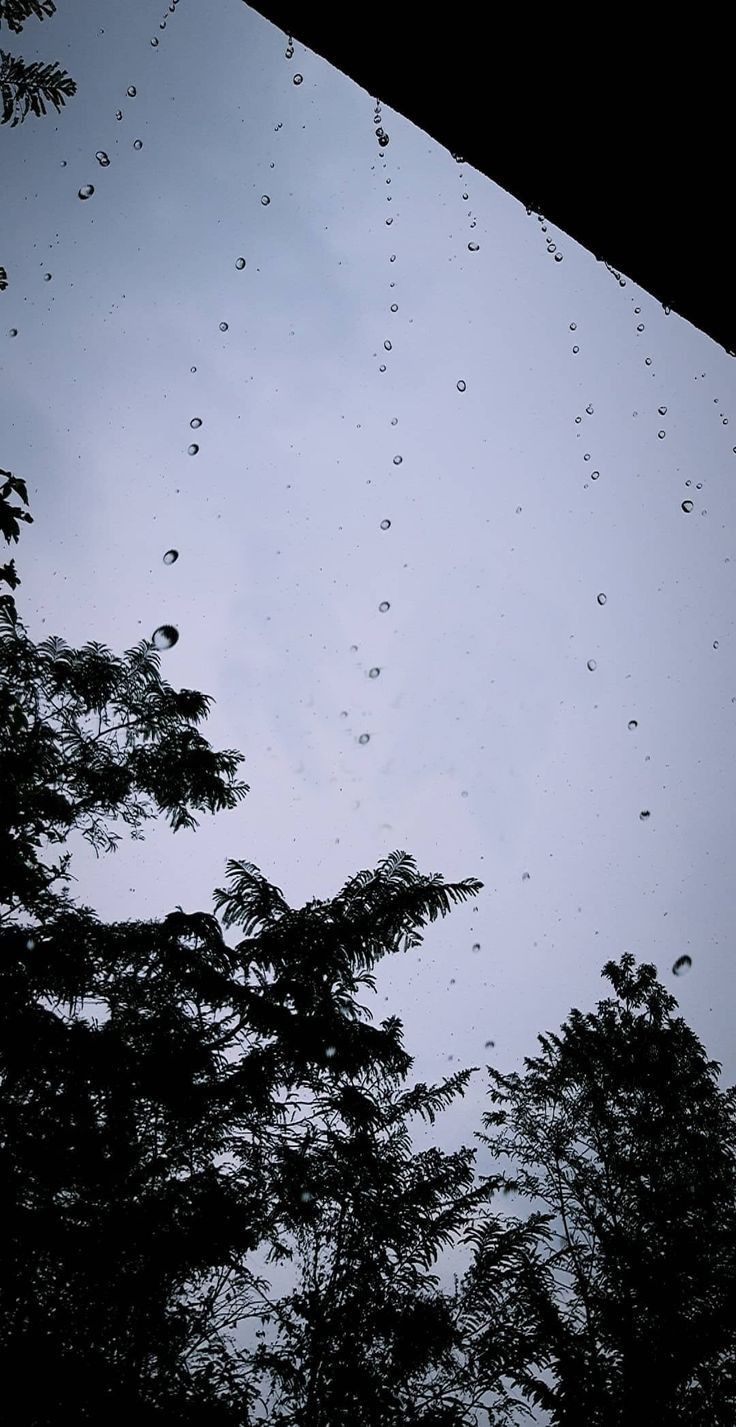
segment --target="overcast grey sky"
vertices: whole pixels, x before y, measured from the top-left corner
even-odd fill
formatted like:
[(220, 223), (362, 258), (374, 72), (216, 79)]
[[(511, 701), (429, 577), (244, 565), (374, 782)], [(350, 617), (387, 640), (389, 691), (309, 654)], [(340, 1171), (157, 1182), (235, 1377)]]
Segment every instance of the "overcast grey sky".
[[(208, 733), (215, 744), (241, 748), (250, 794), (236, 812), (203, 822), (196, 836), (158, 829), (104, 861), (78, 857), (79, 893), (107, 918), (159, 916), (175, 906), (208, 909), (228, 856), (253, 860), (294, 905), (335, 895), (348, 877), (399, 847), (413, 853), (422, 872), (483, 879), (481, 896), (429, 930), (422, 951), (383, 963), (376, 1014), (401, 1014), (417, 1078), (434, 1079), (464, 1064), (518, 1065), (539, 1033), (606, 994), (600, 967), (627, 949), (654, 963), (730, 1082), (735, 1078), (733, 807), (734, 803), (735, 364), (711, 341), (605, 267), (391, 111), (382, 112), (389, 147), (378, 150), (371, 97), (300, 46), (288, 62), (283, 36), (237, 0), (209, 4), (65, 0), (53, 22), (27, 25), (14, 50), (64, 62), (79, 84), (65, 112), (0, 135), (0, 257), (11, 283), (0, 299), (2, 465), (27, 478), (35, 522), (19, 546), (20, 607), (31, 633), (127, 647), (171, 621), (182, 637), (162, 661), (166, 677), (217, 697)], [(441, 1134), (449, 1144), (470, 1136), (482, 1107), (483, 1076)], [(685, 952), (694, 959), (690, 975), (675, 980), (670, 967)]]

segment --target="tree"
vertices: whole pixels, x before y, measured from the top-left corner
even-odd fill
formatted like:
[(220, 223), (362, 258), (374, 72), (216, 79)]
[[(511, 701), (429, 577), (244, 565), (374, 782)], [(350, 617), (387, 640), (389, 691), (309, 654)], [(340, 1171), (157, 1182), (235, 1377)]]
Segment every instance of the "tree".
[(656, 969), (627, 955), (603, 968), (615, 994), (587, 1016), (574, 1009), (559, 1035), (540, 1036), (541, 1055), (525, 1061), (525, 1073), (506, 1076), (490, 1069), (492, 1111), (483, 1117), (488, 1134), (478, 1135), (495, 1160), (505, 1160), (504, 1185), (531, 1203), (527, 1220), (487, 1217), (470, 1232), (475, 1258), (464, 1285), (468, 1328), (485, 1383), (496, 1383), (505, 1373), (527, 1400), (545, 1409), (558, 1427), (627, 1427), (637, 1422), (665, 1427), (728, 1427), (736, 1420), (736, 1092), (718, 1088), (719, 1065), (708, 1060), (699, 1039), (676, 1012), (676, 1002), (656, 979)]
[[(38, 117), (46, 114), (49, 105), (60, 111), (67, 99), (76, 93), (76, 84), (66, 72), (55, 62), (45, 64), (39, 61), (27, 62), (0, 49), (0, 95), (2, 99), (2, 123), (9, 123), (14, 127), (31, 113)], [(14, 35), (20, 33), (26, 21), (32, 15), (41, 20), (54, 14), (56, 9), (55, 0), (0, 0), (0, 32), (5, 24)]]

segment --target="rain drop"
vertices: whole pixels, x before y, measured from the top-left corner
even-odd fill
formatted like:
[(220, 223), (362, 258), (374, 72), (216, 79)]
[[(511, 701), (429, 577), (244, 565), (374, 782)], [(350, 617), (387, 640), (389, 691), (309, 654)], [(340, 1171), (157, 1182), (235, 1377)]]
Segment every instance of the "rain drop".
[(586, 407), (586, 414), (590, 415), (594, 414), (594, 409), (593, 405), (589, 403)]
[(719, 641), (715, 640), (712, 647), (716, 650), (719, 648)]
[(50, 272), (44, 274), (44, 281), (48, 282), (52, 280), (52, 275)]
[(383, 600), (379, 605), (379, 611), (383, 613), (388, 611), (390, 607), (390, 602)]
[(271, 202), (270, 198), (267, 194), (263, 194), (261, 198), (261, 204), (264, 206), (268, 206)]
[(555, 254), (555, 261), (559, 263), (563, 260), (563, 256), (565, 256), (561, 253), (557, 252)]
[(105, 167), (109, 166), (110, 160), (106, 152), (100, 150), (96, 152), (95, 156), (100, 166)]
[(90, 198), (93, 194), (95, 190), (93, 184), (88, 184), (81, 186), (78, 192), (78, 197), (83, 200)]
[(572, 348), (572, 353), (574, 354), (578, 354), (579, 352), (579, 346), (575, 345)]
[(522, 873), (522, 881), (526, 881), (530, 880), (530, 872), (526, 871)]
[(465, 392), (466, 388), (466, 384), (464, 380), (460, 380), (456, 383), (458, 392)]
[(196, 366), (193, 366), (189, 368), (191, 373), (196, 373), (197, 369), (197, 367)]
[(658, 407), (658, 413), (662, 416), (667, 415), (667, 406), (662, 405)]
[(389, 519), (385, 519), (380, 522), (380, 527), (383, 531), (389, 529), (391, 525), (391, 521)]
[(591, 473), (591, 480), (595, 480), (599, 479), (600, 473), (597, 469)]
[(227, 332), (229, 324), (223, 321), (219, 325), (219, 330), (222, 332)]
[(574, 332), (575, 330), (576, 332), (577, 324), (573, 322), (572, 322), (569, 326), (569, 330)]
[(137, 138), (134, 142), (133, 146), (136, 151), (140, 151), (142, 148), (142, 140)]
[(398, 311), (398, 304), (394, 303), (395, 304), (392, 304), (390, 309), (392, 313), (394, 313)]
[(691, 970), (692, 964), (692, 959), (690, 955), (684, 954), (676, 959), (672, 967), (672, 971), (674, 975), (679, 976), (686, 974)]
[(194, 456), (198, 453), (200, 448), (196, 443), (191, 443), (188, 448), (188, 455)]
[(684, 500), (681, 505), (681, 509), (686, 513), (691, 513), (693, 509), (693, 500)]
[(637, 327), (637, 332), (642, 332), (646, 329), (645, 328), (644, 324), (638, 324)]
[(155, 648), (159, 650), (163, 650), (171, 648), (178, 642), (179, 636), (178, 630), (172, 625), (165, 624), (157, 628), (152, 635), (152, 642)]
[(468, 242), (468, 250), (471, 252), (475, 252), (479, 251), (479, 244), (476, 242)]
[(398, 419), (397, 417), (393, 417), (390, 424), (395, 427), (398, 423)]
[(118, 110), (117, 112), (116, 110), (116, 120), (121, 121), (123, 117), (123, 112), (122, 110)]
[(587, 662), (587, 666), (588, 670), (592, 672), (596, 670), (597, 666), (597, 662), (593, 659), (589, 659)]
[(172, 565), (178, 560), (179, 556), (178, 551), (172, 548), (165, 552), (163, 559), (163, 563), (168, 566)]
[(135, 97), (137, 92), (135, 86), (130, 85), (127, 90), (128, 97)]
[(242, 271), (246, 265), (246, 261), (244, 257), (240, 257), (235, 261), (235, 266), (237, 270)]
[(152, 47), (158, 47), (159, 43), (158, 37), (155, 37), (151, 38), (150, 43)]
[(386, 370), (386, 365), (382, 363), (379, 367), (379, 371), (384, 374)]
[(390, 340), (385, 340), (383, 344), (385, 350), (389, 351), (392, 350), (392, 344)]
[(293, 76), (293, 84), (297, 86), (301, 85), (303, 81), (303, 77), (299, 72)]
[(597, 595), (597, 603), (602, 606), (606, 604), (607, 597), (605, 593), (602, 592)]
[(17, 337), (18, 333), (18, 328), (11, 328), (8, 333), (9, 337), (13, 338)]
[(628, 723), (627, 727), (629, 731), (635, 731), (638, 727), (638, 721), (635, 719), (631, 719)]
[(193, 429), (197, 429), (201, 428), (202, 424), (202, 419), (198, 417), (195, 417), (190, 420), (190, 427)]
[(662, 440), (663, 439), (665, 439), (666, 433), (664, 429), (658, 431), (658, 438)]
[(645, 360), (645, 365), (650, 366), (652, 365), (652, 359), (648, 356)]
[(398, 454), (393, 457), (393, 464), (397, 466), (401, 464), (403, 459), (401, 455)]
[(367, 744), (371, 736), (367, 733), (363, 733), (358, 737), (358, 742), (363, 745)]
[(372, 667), (369, 671), (369, 677), (373, 679), (378, 677), (380, 673), (380, 667)]
[(472, 951), (475, 953), (479, 952), (481, 948), (480, 943), (474, 943), (472, 946)]
[(645, 821), (649, 819), (650, 815), (650, 811), (648, 809), (640, 811), (639, 817), (641, 821)]

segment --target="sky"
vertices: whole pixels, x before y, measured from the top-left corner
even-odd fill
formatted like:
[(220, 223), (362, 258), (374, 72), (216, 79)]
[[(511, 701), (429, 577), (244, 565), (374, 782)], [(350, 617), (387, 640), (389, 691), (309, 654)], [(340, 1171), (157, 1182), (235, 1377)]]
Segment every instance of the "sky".
[[(10, 275), (0, 322), (0, 464), (27, 479), (34, 522), (18, 547), (19, 610), (33, 638), (58, 633), (74, 646), (94, 638), (122, 651), (171, 622), (181, 638), (161, 659), (166, 678), (216, 697), (207, 735), (216, 746), (240, 748), (250, 792), (238, 809), (174, 836), (163, 826), (99, 862), (85, 849), (76, 858), (77, 894), (109, 920), (208, 909), (229, 857), (253, 861), (294, 906), (335, 896), (348, 878), (399, 848), (412, 853), (422, 873), (483, 880), (482, 893), (427, 930), (422, 949), (381, 963), (374, 1016), (401, 1015), (416, 1079), (433, 1081), (467, 1064), (516, 1070), (574, 1006), (590, 1010), (606, 992), (601, 966), (627, 950), (654, 964), (710, 1053), (736, 1081), (733, 834), (735, 780), (736, 364), (708, 338), (626, 281), (394, 112), (381, 111), (388, 146), (376, 143), (373, 98), (299, 44), (287, 60), (285, 37), (238, 0), (209, 4), (64, 0), (56, 17), (3, 43), (26, 58), (59, 59), (79, 84), (65, 111), (0, 134), (0, 261)], [(471, 1141), (484, 1105), (484, 1073), (431, 1133), (445, 1148)], [(692, 971), (676, 979), (672, 964), (687, 953)]]

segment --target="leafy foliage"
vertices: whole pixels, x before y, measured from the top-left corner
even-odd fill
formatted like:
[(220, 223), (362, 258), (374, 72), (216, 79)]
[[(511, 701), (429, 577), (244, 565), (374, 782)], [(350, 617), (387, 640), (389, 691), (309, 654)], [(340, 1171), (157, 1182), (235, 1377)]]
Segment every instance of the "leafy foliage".
[(30, 112), (37, 117), (45, 115), (49, 104), (59, 113), (67, 99), (76, 93), (76, 83), (56, 62), (46, 63), (39, 61), (26, 62), (22, 58), (0, 50), (0, 97), (2, 101), (2, 116), (0, 123), (8, 123), (13, 127), (24, 120)]
[(638, 966), (629, 954), (603, 968), (616, 996), (599, 1004), (596, 1014), (572, 1012), (560, 1035), (540, 1036), (541, 1055), (526, 1061), (525, 1075), (490, 1073), (493, 1110), (483, 1117), (490, 1134), (478, 1136), (495, 1158), (506, 1161), (505, 1186), (529, 1201), (533, 1211), (525, 1221), (489, 1219), (471, 1232), (476, 1257), (465, 1286), (471, 1325), (487, 1383), (507, 1373), (528, 1400), (546, 1409), (555, 1424), (623, 1427), (636, 1420), (671, 1427), (726, 1427), (736, 1416), (736, 1094), (718, 1089), (718, 1071), (648, 964)]
[(55, 13), (56, 7), (54, 0), (0, 0), (0, 30), (4, 24), (14, 33), (20, 33), (25, 23), (32, 15), (41, 20), (49, 17)]

